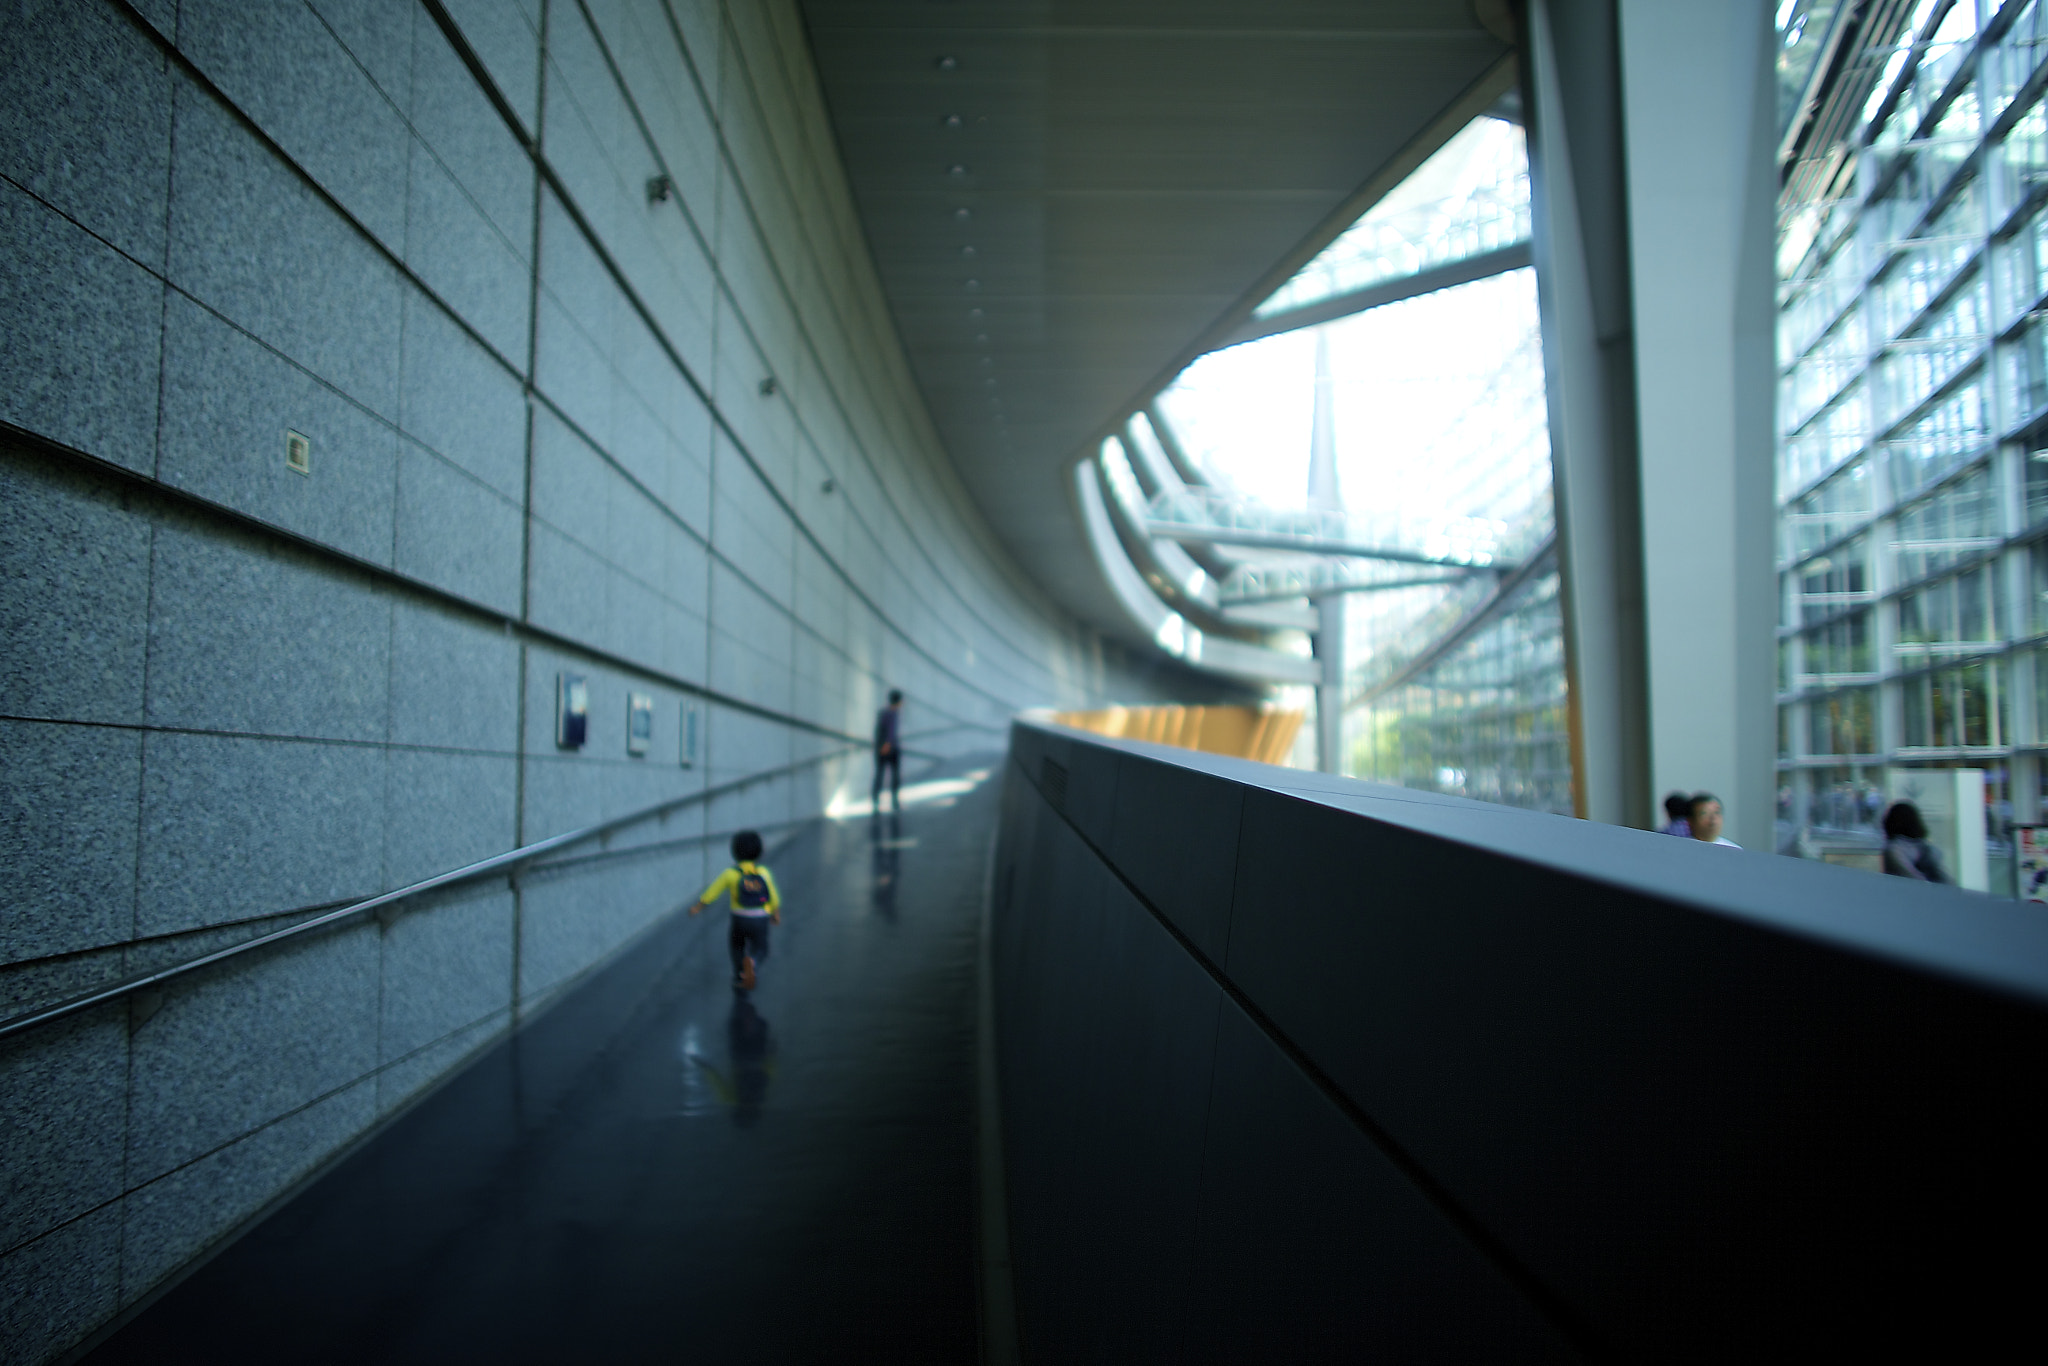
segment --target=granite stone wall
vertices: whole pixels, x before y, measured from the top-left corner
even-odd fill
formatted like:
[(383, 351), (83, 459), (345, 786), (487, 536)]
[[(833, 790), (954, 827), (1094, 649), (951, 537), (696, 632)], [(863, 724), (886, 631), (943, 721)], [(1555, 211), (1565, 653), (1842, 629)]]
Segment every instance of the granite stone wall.
[[(556, 833), (707, 788), (759, 779), (585, 851), (573, 869), (475, 884), (0, 1045), (0, 1360), (45, 1361), (135, 1303), (388, 1113), (685, 900), (729, 830), (803, 820), (867, 770), (854, 753), (886, 688), (906, 689), (909, 744), (934, 755), (996, 748), (1017, 708), (1146, 696), (1102, 643), (1041, 600), (994, 545), (947, 465), (910, 379), (856, 224), (794, 6), (773, 0), (21, 0), (0, 23), (0, 1014), (19, 1011)], [(567, 671), (590, 680), (590, 740), (578, 751), (555, 744), (556, 676)], [(650, 752), (627, 753), (627, 692), (655, 698)], [(704, 727), (698, 763), (680, 763), (685, 706)], [(305, 472), (287, 464), (287, 432), (308, 440)]]

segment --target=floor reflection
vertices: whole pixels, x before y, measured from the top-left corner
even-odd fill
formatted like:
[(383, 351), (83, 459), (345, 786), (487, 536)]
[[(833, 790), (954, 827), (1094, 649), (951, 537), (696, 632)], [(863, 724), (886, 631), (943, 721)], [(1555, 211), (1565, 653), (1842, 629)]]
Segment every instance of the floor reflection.
[[(768, 1020), (761, 1015), (750, 996), (735, 991), (726, 1026), (726, 1049), (722, 1067), (702, 1052), (695, 1026), (684, 1032), (683, 1055), (690, 1067), (686, 1079), (685, 1114), (703, 1114), (717, 1108), (729, 1112), (736, 1124), (747, 1128), (760, 1118), (776, 1068), (776, 1045)], [(714, 1105), (692, 1103), (693, 1081), (708, 1091)]]
[(901, 850), (907, 846), (901, 835), (902, 826), (900, 812), (891, 812), (886, 815), (878, 812), (870, 820), (872, 879), (870, 898), (872, 910), (884, 918), (892, 921), (896, 918)]

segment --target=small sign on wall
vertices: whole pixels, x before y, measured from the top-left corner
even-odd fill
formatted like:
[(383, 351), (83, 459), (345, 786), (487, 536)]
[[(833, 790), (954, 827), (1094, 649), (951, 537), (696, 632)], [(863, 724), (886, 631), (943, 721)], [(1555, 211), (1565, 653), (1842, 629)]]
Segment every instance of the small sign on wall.
[(686, 701), (681, 706), (679, 737), (679, 761), (682, 768), (694, 768), (698, 765), (700, 746), (701, 708), (697, 703)]
[(635, 756), (644, 755), (650, 749), (652, 736), (654, 700), (651, 695), (632, 691), (627, 698), (627, 753)]
[(583, 675), (564, 672), (558, 674), (557, 721), (557, 746), (566, 749), (579, 749), (586, 743), (589, 705), (589, 693), (587, 679)]

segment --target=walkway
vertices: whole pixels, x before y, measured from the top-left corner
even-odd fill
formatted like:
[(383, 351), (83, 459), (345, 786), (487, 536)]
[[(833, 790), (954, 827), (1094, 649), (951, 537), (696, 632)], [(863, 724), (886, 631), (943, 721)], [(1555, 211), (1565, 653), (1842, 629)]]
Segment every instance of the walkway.
[(89, 1361), (972, 1362), (977, 1358), (974, 1128), (976, 959), (986, 853), (995, 823), (996, 782), (889, 817), (817, 822), (771, 858), (789, 908), (752, 999), (730, 992), (721, 914), (674, 921), (427, 1099), (124, 1328)]

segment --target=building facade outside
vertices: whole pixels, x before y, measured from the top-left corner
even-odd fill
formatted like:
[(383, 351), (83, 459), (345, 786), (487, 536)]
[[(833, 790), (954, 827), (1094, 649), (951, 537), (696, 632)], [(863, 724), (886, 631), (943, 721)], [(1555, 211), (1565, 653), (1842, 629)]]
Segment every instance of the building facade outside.
[[(1963, 767), (1983, 770), (1993, 891), (2005, 891), (2008, 825), (2039, 815), (2041, 747), (2048, 742), (2048, 540), (2048, 121), (2043, 101), (2048, 21), (2038, 0), (1924, 2), (1827, 77), (1817, 101), (1851, 111), (1846, 135), (1790, 161), (1780, 216), (1779, 847), (1813, 856), (1872, 842), (1881, 808), (1920, 769)], [(1828, 13), (1780, 15), (1789, 53), (1818, 39)]]

